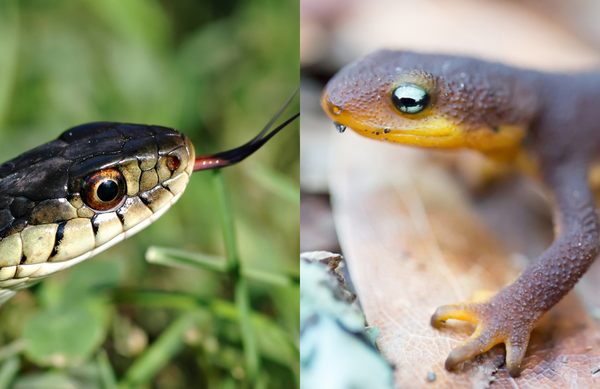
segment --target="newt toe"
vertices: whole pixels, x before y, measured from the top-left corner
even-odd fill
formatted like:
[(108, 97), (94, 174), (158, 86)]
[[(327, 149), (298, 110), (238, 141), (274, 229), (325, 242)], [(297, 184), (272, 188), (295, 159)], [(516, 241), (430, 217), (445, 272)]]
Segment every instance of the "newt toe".
[(529, 341), (530, 333), (534, 326), (534, 320), (516, 325), (510, 318), (510, 309), (506, 309), (502, 304), (492, 300), (488, 302), (446, 305), (438, 308), (431, 318), (431, 325), (435, 328), (440, 328), (450, 319), (470, 322), (475, 325), (475, 329), (469, 338), (460, 345), (452, 350), (445, 362), (446, 369), (455, 370), (460, 364), (488, 351), (498, 344), (504, 344), (506, 351), (506, 365), (511, 377), (520, 375), (521, 365)]

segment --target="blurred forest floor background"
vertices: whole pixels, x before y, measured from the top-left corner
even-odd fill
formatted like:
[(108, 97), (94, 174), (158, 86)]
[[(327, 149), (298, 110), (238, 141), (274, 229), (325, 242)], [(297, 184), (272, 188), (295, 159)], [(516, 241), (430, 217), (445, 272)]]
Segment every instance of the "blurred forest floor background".
[(513, 179), (482, 192), (473, 191), (456, 173), (457, 166), (478, 165), (482, 159), (473, 153), (439, 153), (372, 141), (348, 131), (340, 136), (319, 106), (320, 93), (328, 79), (345, 65), (380, 48), (469, 55), (516, 65), (548, 70), (578, 70), (600, 65), (600, 28), (595, 19), (600, 9), (599, 3), (590, 0), (562, 1), (462, 0), (412, 2), (391, 0), (370, 1), (305, 0), (301, 1), (301, 80), (302, 88), (301, 177), (301, 251), (324, 250), (342, 253), (369, 326), (379, 331), (378, 346), (394, 367), (397, 387), (556, 387), (597, 385), (600, 337), (600, 305), (597, 300), (600, 263), (596, 263), (572, 293), (550, 313), (533, 336), (522, 377), (514, 380), (501, 369), (503, 353), (500, 347), (464, 367), (458, 374), (447, 374), (442, 363), (448, 354), (470, 331), (468, 325), (439, 332), (429, 327), (429, 318), (437, 306), (470, 298), (476, 290), (497, 290), (512, 280), (528, 260), (541, 252), (552, 237), (549, 207), (542, 190), (532, 180)]
[[(298, 293), (299, 200), (298, 123), (294, 123), (248, 160), (223, 172), (225, 197), (229, 199), (233, 227), (223, 213), (222, 179), (209, 172), (195, 174), (181, 200), (162, 218), (142, 232), (93, 259), (22, 291), (0, 309), (0, 387), (29, 388), (59, 388), (142, 387), (164, 388), (265, 386), (288, 387), (298, 384)], [(199, 153), (210, 153), (238, 146), (256, 135), (298, 85), (298, 62), (299, 7), (297, 1), (260, 0), (196, 1), (136, 0), (76, 1), (9, 0), (0, 2), (0, 154), (4, 161), (53, 138), (69, 127), (89, 121), (116, 121), (155, 124), (173, 127), (189, 135)], [(220, 261), (226, 254), (223, 231), (236, 231), (235, 245), (244, 269), (265, 275), (261, 281), (249, 281), (251, 351), (244, 348), (239, 313), (234, 304), (234, 280), (194, 265), (194, 259)], [(169, 266), (147, 263), (144, 253), (152, 245), (187, 250)], [(296, 102), (288, 116), (299, 109)], [(270, 277), (282, 281), (274, 285)]]

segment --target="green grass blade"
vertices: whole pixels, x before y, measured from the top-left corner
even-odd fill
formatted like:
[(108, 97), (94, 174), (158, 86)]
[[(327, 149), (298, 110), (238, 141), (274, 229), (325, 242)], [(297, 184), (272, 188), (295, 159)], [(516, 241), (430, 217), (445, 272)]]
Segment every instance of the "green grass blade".
[(244, 267), (241, 272), (243, 276), (249, 280), (257, 281), (263, 283), (268, 284), (272, 286), (287, 287), (299, 287), (299, 278), (290, 275), (273, 273), (274, 272), (268, 272), (256, 269), (250, 269)]
[[(221, 273), (226, 272), (226, 261), (223, 257), (184, 250), (164, 247), (150, 246), (146, 252), (146, 259), (149, 263), (173, 267), (199, 269), (213, 271)], [(298, 287), (299, 283), (299, 278), (294, 275), (281, 274), (243, 267), (240, 272), (245, 278), (274, 286), (283, 287)]]
[(244, 354), (246, 361), (248, 373), (248, 376), (251, 382), (255, 382), (258, 376), (260, 362), (258, 350), (256, 343), (250, 318), (251, 309), (250, 304), (249, 290), (245, 278), (241, 277), (236, 280), (234, 298), (235, 296), (235, 302), (239, 315), (239, 321), (242, 341), (244, 348)]
[(226, 251), (228, 268), (235, 272), (239, 269), (240, 261), (236, 243), (234, 223), (233, 217), (230, 210), (228, 194), (227, 194), (223, 177), (220, 170), (215, 170), (213, 173), (213, 181), (217, 196), (217, 206), (221, 220), (223, 237)]
[(5, 361), (0, 368), (0, 388), (7, 388), (11, 387), (11, 384), (16, 376), (19, 370), (20, 366), (20, 362), (18, 357), (14, 356)]
[(111, 365), (108, 356), (104, 350), (98, 354), (97, 361), (98, 368), (100, 380), (103, 389), (117, 389), (117, 382), (115, 374)]
[(226, 250), (228, 267), (235, 284), (235, 304), (238, 309), (239, 315), (239, 322), (246, 363), (247, 373), (250, 382), (256, 382), (260, 367), (260, 359), (256, 340), (254, 336), (250, 319), (250, 298), (247, 283), (241, 273), (241, 266), (237, 249), (235, 237), (235, 231), (233, 217), (230, 210), (229, 201), (222, 174), (218, 170), (213, 173), (213, 181), (217, 194), (218, 208), (221, 219)]
[(227, 264), (225, 259), (223, 257), (187, 251), (178, 249), (152, 246), (147, 249), (145, 257), (148, 262), (161, 265), (168, 266), (186, 268), (193, 268), (214, 271), (222, 273), (226, 271)]

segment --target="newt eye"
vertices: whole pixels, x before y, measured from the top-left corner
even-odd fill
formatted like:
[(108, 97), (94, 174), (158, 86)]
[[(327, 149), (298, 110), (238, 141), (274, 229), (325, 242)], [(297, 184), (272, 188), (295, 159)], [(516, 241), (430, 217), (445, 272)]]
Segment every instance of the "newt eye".
[(392, 93), (392, 101), (397, 109), (404, 113), (411, 114), (419, 113), (428, 105), (430, 98), (428, 93), (420, 86), (408, 83), (398, 86)]

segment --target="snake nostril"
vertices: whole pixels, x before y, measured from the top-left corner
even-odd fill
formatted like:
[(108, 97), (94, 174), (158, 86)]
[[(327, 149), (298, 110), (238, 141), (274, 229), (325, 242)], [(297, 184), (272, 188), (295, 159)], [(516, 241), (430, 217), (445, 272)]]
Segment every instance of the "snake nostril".
[(181, 162), (180, 158), (174, 155), (170, 155), (167, 157), (166, 164), (167, 168), (172, 172), (176, 170), (180, 167), (181, 163)]

